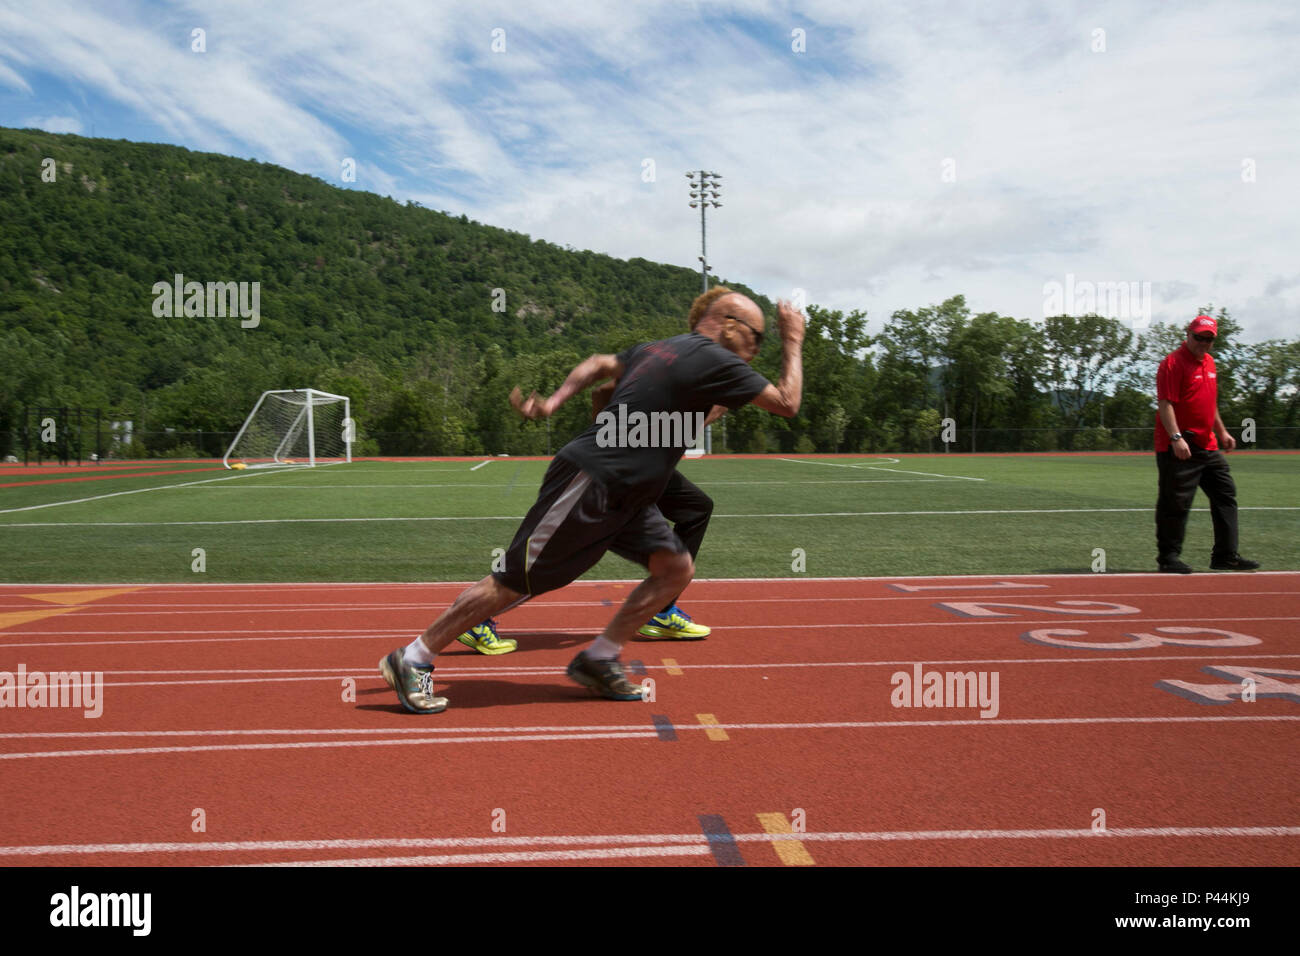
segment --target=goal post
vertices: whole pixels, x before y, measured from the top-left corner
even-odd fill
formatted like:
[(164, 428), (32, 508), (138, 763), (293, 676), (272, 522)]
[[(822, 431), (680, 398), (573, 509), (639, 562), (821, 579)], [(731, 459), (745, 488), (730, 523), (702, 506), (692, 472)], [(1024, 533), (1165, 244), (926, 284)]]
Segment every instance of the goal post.
[(227, 469), (290, 466), (312, 466), (352, 461), (351, 448), (355, 435), (355, 427), (350, 414), (350, 401), (348, 397), (308, 388), (266, 391), (262, 394), (225, 454), (223, 464)]

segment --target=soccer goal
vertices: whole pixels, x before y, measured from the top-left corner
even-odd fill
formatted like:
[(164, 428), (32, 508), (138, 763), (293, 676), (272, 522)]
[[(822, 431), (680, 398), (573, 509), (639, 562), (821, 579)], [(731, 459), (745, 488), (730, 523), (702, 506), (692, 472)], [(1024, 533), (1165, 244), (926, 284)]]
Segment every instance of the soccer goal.
[(351, 461), (351, 446), (354, 439), (354, 427), (350, 414), (350, 401), (347, 397), (310, 389), (264, 391), (222, 460), (226, 468), (248, 468), (298, 465), (311, 466)]

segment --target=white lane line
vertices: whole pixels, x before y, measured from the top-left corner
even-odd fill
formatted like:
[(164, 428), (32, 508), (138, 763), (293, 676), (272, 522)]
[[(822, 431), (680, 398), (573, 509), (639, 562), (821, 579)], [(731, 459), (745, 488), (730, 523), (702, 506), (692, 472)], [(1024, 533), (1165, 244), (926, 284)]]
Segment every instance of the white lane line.
[[(310, 736), (438, 735), (475, 734), (551, 734), (570, 737), (580, 733), (611, 734), (635, 734), (646, 732), (645, 724), (620, 725), (543, 725), (505, 726), (349, 728), (276, 728), (256, 729), (68, 731), (0, 732), (0, 739), (29, 740), (73, 740), (113, 738), (241, 737)], [(916, 720), (878, 723), (731, 724), (727, 726), (743, 729), (779, 729), (893, 726), (910, 726), (928, 722)], [(1078, 718), (1081, 722), (1096, 722), (1100, 720), (1137, 721), (1229, 721), (1245, 719), (1300, 719), (1300, 716), (1267, 715), (1242, 717), (1230, 716), (1194, 717)], [(1042, 721), (1075, 720), (1068, 718), (1024, 718), (1029, 722)], [(1146, 660), (1211, 659), (1208, 655), (1189, 658), (1150, 658)], [(1247, 657), (1296, 657), (1300, 655), (1247, 655)], [(959, 724), (961, 721), (935, 721), (933, 725)], [(728, 665), (695, 665), (699, 667), (724, 668)], [(703, 725), (691, 724), (689, 729), (708, 729)], [(1016, 663), (1059, 663), (1043, 661), (1022, 661)], [(989, 723), (986, 719), (969, 721), (973, 724)], [(785, 665), (790, 666), (840, 666), (829, 665)], [(756, 667), (762, 665), (735, 665), (739, 667)], [(1091, 662), (1092, 659), (1079, 659), (1075, 662)], [(888, 662), (880, 662), (881, 666), (894, 666)], [(932, 663), (968, 663), (964, 662), (927, 662)], [(547, 673), (554, 674), (558, 671), (553, 668)]]
[[(413, 736), (401, 739), (342, 740), (154, 747), (112, 748), (1, 753), (0, 760), (12, 760), (75, 757), (104, 757), (233, 751), (312, 749), (462, 743), (483, 743), (642, 738), (659, 741), (657, 730), (639, 730), (608, 732), (485, 735), (476, 727), (468, 736)], [(838, 730), (994, 726), (1051, 726), (1093, 724), (1159, 724), (1261, 722), (1300, 722), (1300, 715), (1207, 716), (1176, 716), (1049, 718), (1016, 718), (880, 721), (830, 721), (826, 722), (693, 724), (683, 721), (677, 725), (677, 730)]]
[(417, 737), (402, 739), (322, 741), (304, 741), (284, 743), (228, 744), (210, 745), (69, 750), (0, 754), (0, 760), (9, 760), (72, 757), (113, 757), (117, 756), (226, 751), (304, 749), (460, 743), (490, 743), (520, 741), (534, 742), (539, 741), (645, 738), (659, 740), (658, 731), (640, 729), (634, 732), (603, 733), (523, 734), (486, 736), (476, 732), (472, 735), (459, 737)]
[[(201, 593), (211, 589), (262, 591), (327, 590), (334, 593), (344, 588), (371, 590), (382, 588), (409, 589), (466, 588), (478, 581), (297, 581), (275, 582), (206, 582), (202, 584), (182, 584), (144, 581), (70, 582), (47, 583), (19, 582), (0, 582), (0, 588), (30, 590), (147, 587), (157, 592)], [(693, 584), (750, 583), (763, 585), (794, 582), (841, 583), (907, 581), (937, 581), (942, 583), (965, 580), (1003, 581), (1009, 579), (1043, 580), (1048, 579), (1095, 582), (1106, 579), (1132, 578), (1155, 579), (1168, 584), (1170, 575), (1153, 571), (1143, 572), (1109, 572), (1102, 574), (1074, 572), (1002, 574), (905, 575), (818, 577), (814, 576), (770, 577), (695, 578)], [(1221, 574), (1243, 583), (1253, 578), (1272, 576), (1298, 576), (1300, 570), (1259, 570), (1247, 574), (1227, 572)], [(571, 584), (570, 588), (593, 588), (611, 584), (622, 585), (641, 580), (637, 578), (582, 579)]]
[(684, 721), (676, 725), (677, 730), (706, 730), (713, 729), (744, 730), (864, 729), (875, 729), (909, 727), (941, 727), (982, 726), (996, 724), (1023, 726), (1050, 725), (1175, 723), (1213, 723), (1249, 721), (1276, 722), (1300, 721), (1300, 715), (1207, 716), (1180, 716), (1088, 717), (1012, 718), (932, 720), (813, 722), (789, 723), (743, 723), (691, 724)]
[[(77, 504), (120, 496), (180, 488), (245, 478), (262, 477), (283, 472), (289, 469), (277, 469), (269, 471), (261, 471), (254, 473), (245, 473), (216, 478), (107, 493), (78, 499), (72, 499), (14, 508), (0, 509), (0, 514), (15, 513), (73, 504)], [(11, 526), (16, 527), (41, 525), (0, 525), (0, 527)]]
[(625, 725), (549, 725), (496, 727), (482, 726), (432, 728), (424, 727), (352, 728), (301, 728), (189, 730), (55, 731), (0, 734), (2, 739), (70, 739), (116, 737), (144, 738), (149, 737), (288, 736), (349, 735), (398, 735), (477, 734), (524, 734), (551, 733), (571, 736), (582, 732), (605, 733), (633, 733), (648, 732), (646, 723)]
[[(901, 667), (920, 663), (925, 665), (1009, 665), (1162, 662), (1166, 661), (1237, 660), (1287, 660), (1300, 658), (1300, 654), (1220, 654), (1198, 654), (1134, 657), (1044, 658), (938, 660), (918, 658), (889, 661), (790, 662), (753, 664), (728, 663), (672, 665), (683, 670), (766, 670), (812, 668)], [(297, 676), (272, 675), (249, 678), (171, 679), (151, 681), (103, 681), (105, 687), (196, 685), (223, 685), (338, 680), (350, 677), (355, 680), (379, 680), (371, 669), (352, 668), (338, 673)], [(439, 680), (450, 682), (460, 679), (473, 679), (488, 674), (499, 677), (550, 677), (561, 673), (561, 663), (549, 666), (504, 666), (493, 668), (449, 668), (437, 671)], [(122, 672), (104, 671), (105, 677), (115, 673), (148, 674), (194, 673), (189, 671)], [(0, 738), (43, 736), (47, 734), (0, 733)], [(646, 670), (665, 670), (666, 665), (645, 663)]]
[[(524, 516), (485, 515), (481, 516), (445, 516), (369, 517), (243, 519), (146, 522), (0, 522), (0, 530), (10, 528), (136, 527), (251, 525), (296, 523), (351, 523), (521, 521)], [(1149, 513), (1153, 510), (1149, 507), (1133, 508), (992, 509), (785, 513), (713, 514), (712, 519), (755, 519), (845, 517), (934, 516)], [(1300, 506), (1240, 506), (1239, 511), (1300, 511)], [(1208, 512), (1209, 508), (1192, 508), (1192, 512)], [(139, 489), (143, 491), (162, 489)]]
[[(200, 610), (203, 614), (294, 613), (318, 613), (327, 606), (333, 614), (340, 611), (369, 614), (376, 611), (407, 611), (426, 612), (446, 605), (446, 601), (361, 603), (342, 598), (333, 602), (314, 601), (289, 604), (229, 601), (214, 603), (201, 602), (149, 603), (132, 601), (132, 595), (123, 594), (121, 599), (106, 605), (79, 605), (77, 620), (95, 616), (191, 616)], [(887, 585), (908, 594), (817, 596), (816, 603), (933, 602), (938, 595), (914, 595), (910, 592), (972, 590), (1003, 591), (1013, 589), (1047, 589), (1047, 584), (1000, 584), (923, 586)], [(690, 600), (692, 606), (807, 603), (807, 595), (776, 597), (715, 598), (693, 595)], [(528, 603), (527, 614), (542, 609), (562, 610), (605, 607), (594, 598), (586, 601), (541, 600)], [(1297, 590), (1208, 591), (1195, 590), (1197, 599), (1211, 597), (1300, 596)], [(1088, 589), (1092, 596), (1116, 597), (1187, 598), (1189, 591), (1098, 592)], [(0, 611), (25, 611), (46, 606), (23, 603), (0, 603)], [(1008, 595), (989, 593), (987, 601), (1004, 600)], [(42, 586), (33, 584), (30, 589), (40, 590)], [(1078, 574), (1080, 580), (1094, 580)], [(964, 598), (975, 598), (979, 595), (963, 595)]]
[[(86, 605), (78, 607), (75, 620), (82, 620), (94, 616), (178, 616), (191, 617), (200, 610), (205, 616), (224, 614), (318, 614), (323, 606), (319, 602), (296, 604), (265, 604), (246, 602), (152, 604), (132, 602), (128, 599), (105, 605)], [(328, 605), (332, 613), (353, 613), (371, 615), (375, 612), (412, 611), (422, 613), (446, 606), (446, 602), (399, 603), (395, 602), (370, 604), (339, 601)], [(801, 595), (782, 598), (726, 598), (690, 597), (690, 606), (774, 604), (806, 604), (810, 598)], [(898, 595), (877, 596), (816, 596), (816, 603), (933, 602), (941, 595)], [(586, 601), (549, 601), (529, 602), (529, 614), (539, 609), (600, 609), (606, 606), (593, 599)], [(1199, 591), (1194, 592), (1198, 600), (1210, 597), (1277, 596), (1300, 597), (1297, 591)], [(1142, 592), (1108, 592), (1096, 595), (1106, 597), (1188, 598), (1189, 591)], [(938, 588), (919, 588), (915, 590), (1006, 590), (983, 585), (954, 585)], [(40, 609), (46, 605), (0, 603), (0, 612)], [(1005, 601), (1009, 595), (989, 593), (983, 603)], [(979, 602), (980, 595), (962, 595), (962, 600)], [(1021, 584), (1014, 588), (1047, 588), (1047, 585)], [(529, 630), (521, 624), (517, 629)]]
[(492, 459), (487, 459), (474, 466), (469, 469), (471, 472), (476, 471), (492, 461)]
[(697, 845), (709, 852), (707, 837), (700, 833), (690, 834), (617, 834), (533, 836), (454, 837), (435, 838), (377, 838), (235, 841), (180, 843), (176, 842), (0, 846), (0, 856), (29, 856), (75, 854), (243, 852), (298, 850), (342, 850), (384, 848), (422, 849), (476, 849), (496, 846), (513, 847), (556, 847), (586, 845), (652, 844), (669, 845)]
[(465, 865), (477, 863), (494, 864), (521, 862), (541, 862), (658, 857), (705, 856), (713, 852), (709, 845), (697, 846), (640, 846), (600, 849), (581, 849), (542, 851), (520, 851), (471, 854), (467, 853), (375, 858), (346, 858), (330, 860), (284, 861), (273, 863), (239, 864), (243, 866), (268, 867), (364, 867)]
[[(1144, 828), (1108, 829), (1100, 832), (1089, 829), (1027, 830), (965, 830), (821, 833), (814, 835), (802, 832), (786, 834), (732, 834), (737, 842), (763, 842), (776, 839), (846, 842), (941, 841), (975, 840), (1104, 838), (1113, 836), (1135, 838), (1284, 837), (1300, 835), (1300, 827), (1154, 827)], [(665, 846), (658, 854), (650, 847), (633, 847), (627, 855), (614, 850), (575, 850), (531, 853), (523, 852), (398, 856), (279, 862), (274, 864), (249, 864), (260, 866), (297, 867), (351, 866), (360, 867), (446, 865), (524, 861), (528, 859), (589, 859), (597, 857), (683, 855), (688, 851), (702, 855), (711, 852), (711, 847)]]
[[(301, 640), (361, 640), (412, 634), (412, 628), (338, 629), (307, 634), (269, 629), (225, 630), (226, 634), (258, 634), (262, 637), (215, 637), (157, 638), (146, 640), (124, 639), (89, 641), (68, 641), (0, 642), (0, 649), (36, 647), (76, 646), (80, 647), (152, 644), (294, 641)], [(1043, 624), (1054, 625), (1098, 623), (1098, 617), (1087, 618), (1027, 620), (1012, 618), (990, 618), (977, 620), (855, 623), (828, 623), (816, 625), (821, 629), (871, 628), (958, 627)], [(1173, 623), (1200, 624), (1224, 622), (1247, 623), (1300, 621), (1298, 616), (1242, 617), (1159, 617), (1122, 618), (1124, 626), (1142, 623)], [(581, 636), (595, 635), (600, 629), (599, 623), (581, 628), (529, 627), (527, 632), (537, 634), (577, 634)], [(768, 630), (789, 630), (786, 624), (763, 625), (715, 625), (714, 632)], [(101, 631), (73, 631), (45, 632), (8, 630), (2, 634), (16, 636), (101, 634)], [(133, 631), (137, 634), (209, 634), (213, 631), (164, 630), (160, 631)]]
[[(697, 847), (709, 853), (707, 837), (699, 833), (669, 834), (617, 834), (419, 838), (415, 837), (238, 841), (31, 845), (0, 846), (0, 856), (33, 856), (79, 854), (121, 854), (346, 850), (384, 848), (407, 849), (479, 849), (491, 847), (664, 846)], [(780, 839), (829, 842), (862, 842), (928, 840), (1103, 838), (1289, 837), (1300, 836), (1300, 826), (1166, 826), (1158, 827), (1118, 827), (1099, 832), (1090, 828), (884, 831), (814, 831), (784, 834), (733, 832), (736, 842), (764, 842)]]

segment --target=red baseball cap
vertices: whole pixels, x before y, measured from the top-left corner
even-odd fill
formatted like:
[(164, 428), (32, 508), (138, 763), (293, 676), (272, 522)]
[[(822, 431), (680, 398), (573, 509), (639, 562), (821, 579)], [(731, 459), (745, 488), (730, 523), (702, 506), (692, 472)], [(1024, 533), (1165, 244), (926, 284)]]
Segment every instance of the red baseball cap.
[(1217, 324), (1215, 319), (1210, 316), (1202, 314), (1197, 316), (1189, 325), (1188, 330), (1193, 335), (1205, 332), (1209, 332), (1217, 337)]

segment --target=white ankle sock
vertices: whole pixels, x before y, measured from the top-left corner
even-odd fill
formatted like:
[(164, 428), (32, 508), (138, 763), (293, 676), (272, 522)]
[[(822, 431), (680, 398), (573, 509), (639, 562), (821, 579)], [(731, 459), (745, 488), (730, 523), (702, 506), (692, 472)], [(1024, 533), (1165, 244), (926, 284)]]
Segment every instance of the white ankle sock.
[(407, 665), (432, 666), (435, 655), (427, 647), (421, 638), (418, 638), (406, 647), (403, 657)]
[(609, 640), (602, 633), (585, 652), (588, 657), (595, 660), (609, 660), (618, 658), (621, 651), (621, 646)]

